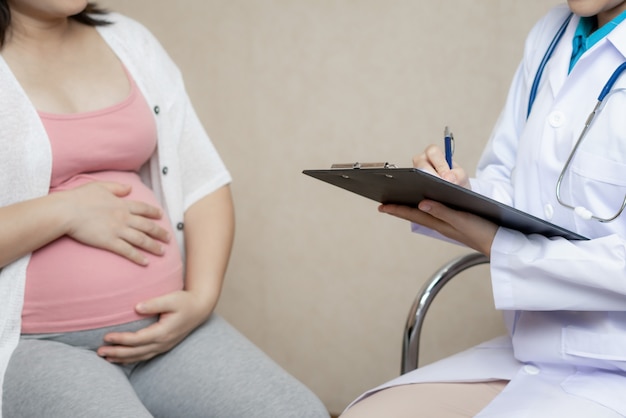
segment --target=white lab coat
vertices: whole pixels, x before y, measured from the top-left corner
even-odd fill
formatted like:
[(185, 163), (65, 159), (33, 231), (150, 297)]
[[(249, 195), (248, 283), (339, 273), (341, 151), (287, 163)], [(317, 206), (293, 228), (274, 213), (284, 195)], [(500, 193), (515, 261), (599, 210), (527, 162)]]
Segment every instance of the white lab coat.
[[(549, 43), (569, 13), (567, 6), (559, 6), (551, 11), (533, 28), (527, 40), (524, 57), (513, 81), (506, 104), (480, 161), (476, 178), (470, 181), (474, 190), (588, 237), (590, 241), (569, 241), (559, 238), (550, 239), (500, 228), (493, 243), (490, 267), (496, 308), (503, 310), (510, 335), (487, 343), (402, 376), (375, 389), (414, 382), (457, 381), (481, 381), (493, 379), (510, 379), (512, 383), (478, 416), (485, 417), (626, 417), (626, 212), (610, 224), (584, 220), (557, 202), (555, 192), (557, 179), (602, 88), (615, 69), (626, 60), (626, 22), (621, 24), (584, 54), (568, 76), (567, 72), (572, 50), (572, 40), (579, 18), (573, 17), (546, 68), (531, 115), (525, 120), (530, 87)], [(562, 185), (562, 197), (566, 202), (581, 205), (602, 216), (612, 215), (618, 210), (626, 192), (626, 91), (613, 94), (578, 151)], [(626, 74), (616, 82), (616, 88), (626, 88)]]

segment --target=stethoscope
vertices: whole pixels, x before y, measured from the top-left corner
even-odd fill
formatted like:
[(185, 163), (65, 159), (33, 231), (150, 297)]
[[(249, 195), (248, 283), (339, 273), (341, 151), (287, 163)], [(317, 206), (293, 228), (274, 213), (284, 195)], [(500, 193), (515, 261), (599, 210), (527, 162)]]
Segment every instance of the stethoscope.
[[(572, 210), (583, 219), (587, 220), (594, 219), (600, 222), (609, 222), (614, 220), (619, 217), (626, 207), (626, 195), (618, 212), (611, 217), (605, 218), (594, 215), (591, 211), (582, 206), (577, 206), (564, 202), (561, 196), (561, 185), (564, 177), (580, 144), (587, 133), (592, 123), (597, 115), (602, 109), (605, 98), (612, 92), (612, 88), (616, 81), (626, 69), (626, 61), (616, 69), (606, 83), (599, 95), (595, 106), (586, 121), (584, 127), (575, 144), (558, 178), (556, 185), (556, 193), (557, 201), (563, 206)], [(530, 90), (530, 94), (527, 113), (528, 118), (534, 102), (542, 75), (546, 65), (552, 55), (563, 35), (572, 17), (571, 13), (563, 23), (549, 45), (541, 61)]]

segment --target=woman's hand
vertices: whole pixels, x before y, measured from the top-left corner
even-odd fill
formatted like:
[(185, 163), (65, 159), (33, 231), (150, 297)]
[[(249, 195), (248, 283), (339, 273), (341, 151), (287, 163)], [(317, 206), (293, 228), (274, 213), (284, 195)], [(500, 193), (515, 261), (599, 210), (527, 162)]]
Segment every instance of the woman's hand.
[(417, 155), (413, 157), (413, 163), (414, 167), (440, 177), (448, 181), (466, 188), (470, 188), (469, 179), (464, 169), (454, 162), (453, 163), (453, 168), (450, 169), (446, 160), (444, 152), (438, 147), (434, 145), (430, 145), (426, 149), (424, 153)]
[(105, 345), (101, 346), (96, 353), (112, 363), (119, 363), (123, 364), (146, 360), (168, 351), (174, 347), (209, 317), (217, 301), (217, 296), (211, 300), (188, 291), (181, 290), (137, 304), (136, 311), (143, 315), (159, 315), (159, 321), (145, 328), (135, 332), (110, 333), (104, 336)]
[(185, 235), (186, 263), (185, 290), (175, 292), (140, 303), (136, 308), (137, 313), (144, 315), (159, 315), (159, 321), (141, 330), (131, 333), (111, 333), (105, 336), (105, 342), (110, 346), (103, 346), (98, 349), (99, 355), (114, 363), (129, 363), (148, 359), (168, 351), (174, 347), (210, 316), (218, 300), (227, 266), (234, 233), (234, 213), (229, 186), (224, 186), (194, 203), (185, 213)]
[(142, 202), (122, 199), (131, 192), (131, 186), (110, 182), (92, 182), (71, 190), (58, 193), (70, 198), (68, 219), (66, 235), (84, 244), (91, 246), (108, 250), (141, 265), (147, 264), (147, 259), (141, 250), (160, 256), (163, 252), (162, 242), (168, 242), (170, 238), (168, 232), (154, 221), (161, 218), (163, 214), (161, 209)]

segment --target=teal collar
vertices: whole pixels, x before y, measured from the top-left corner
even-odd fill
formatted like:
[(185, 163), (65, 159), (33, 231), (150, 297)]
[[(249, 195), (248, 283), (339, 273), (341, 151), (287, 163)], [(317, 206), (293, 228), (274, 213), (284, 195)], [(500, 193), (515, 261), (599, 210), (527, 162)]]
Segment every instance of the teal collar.
[(572, 45), (573, 49), (571, 58), (569, 71), (571, 72), (572, 69), (582, 55), (600, 40), (606, 36), (623, 21), (626, 19), (626, 10), (600, 28), (597, 28), (597, 20), (596, 16), (588, 17), (581, 17), (575, 32)]

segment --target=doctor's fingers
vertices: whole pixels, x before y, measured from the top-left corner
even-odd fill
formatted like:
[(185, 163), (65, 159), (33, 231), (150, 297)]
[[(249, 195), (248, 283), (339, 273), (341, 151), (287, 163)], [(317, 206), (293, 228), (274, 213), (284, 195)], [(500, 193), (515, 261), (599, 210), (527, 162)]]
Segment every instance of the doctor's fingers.
[(379, 212), (388, 214), (423, 226), (433, 229), (433, 222), (442, 222), (425, 212), (417, 208), (407, 206), (391, 204), (385, 204), (378, 207)]
[(419, 208), (390, 204), (378, 206), (379, 211), (423, 226), (461, 243), (488, 256), (490, 255), (491, 247), (498, 227), (491, 222), (469, 213), (452, 209), (440, 203), (428, 200), (419, 203)]
[(453, 160), (453, 168), (450, 169), (446, 160), (443, 151), (437, 145), (430, 145), (424, 153), (417, 155), (413, 157), (413, 166), (450, 182), (466, 188), (470, 188), (469, 179), (464, 169), (455, 162)]
[(452, 209), (438, 202), (425, 200), (419, 203), (419, 209), (427, 213), (441, 222), (433, 222), (431, 228), (446, 236), (462, 243), (488, 256), (490, 255), (491, 247), (499, 226), (492, 222), (470, 213)]
[(446, 160), (443, 150), (439, 147), (431, 143), (425, 150), (424, 153), (417, 155), (413, 157), (413, 163), (414, 167), (428, 172), (432, 174), (435, 174), (445, 179), (445, 175), (451, 171)]

